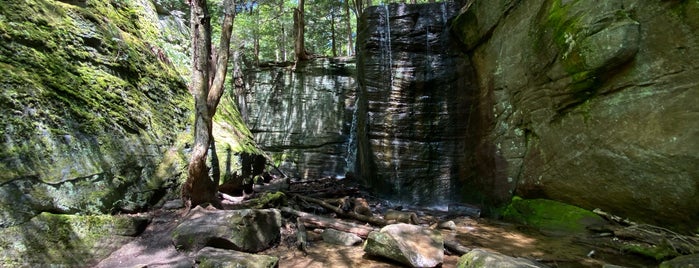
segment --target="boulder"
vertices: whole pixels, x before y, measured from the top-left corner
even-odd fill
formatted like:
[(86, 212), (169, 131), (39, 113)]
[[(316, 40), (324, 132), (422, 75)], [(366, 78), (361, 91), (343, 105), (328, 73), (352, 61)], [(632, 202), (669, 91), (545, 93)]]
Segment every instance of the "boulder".
[(130, 241), (144, 230), (148, 223), (148, 218), (104, 215), (92, 215), (86, 216), (55, 214), (43, 212), (25, 223), (6, 228), (0, 228), (0, 249), (0, 267), (44, 267), (48, 266), (71, 267), (87, 267), (95, 265), (100, 260), (107, 257), (114, 251)]
[(208, 210), (198, 207), (190, 211), (190, 212), (174, 230), (172, 234), (174, 244), (178, 249), (194, 251), (209, 246), (220, 248), (237, 250), (247, 252), (258, 252), (268, 248), (280, 240), (281, 215), (278, 209), (253, 209), (231, 210)]
[(325, 242), (332, 244), (350, 246), (358, 244), (362, 242), (361, 238), (355, 234), (336, 230), (332, 229), (327, 229), (322, 233), (322, 237)]
[(253, 268), (268, 268), (277, 267), (279, 259), (276, 257), (265, 255), (259, 255), (236, 251), (209, 247), (205, 247), (198, 252), (195, 259), (198, 264), (198, 267), (203, 268), (236, 268), (240, 267)]
[(659, 268), (680, 268), (695, 267), (699, 267), (699, 254), (691, 254), (693, 255), (688, 255), (680, 256), (670, 260), (662, 262), (659, 266)]
[(607, 223), (600, 216), (590, 211), (574, 206), (551, 200), (541, 199), (523, 199), (519, 197), (514, 197), (503, 213), (503, 217), (508, 220), (538, 228), (543, 231), (556, 233), (585, 232), (587, 226)]
[(532, 268), (539, 267), (544, 268), (548, 266), (523, 258), (517, 258), (494, 252), (487, 251), (482, 249), (475, 249), (465, 254), (460, 257), (457, 263), (457, 268), (487, 268), (491, 267), (506, 268)]
[(699, 64), (695, 59), (699, 57), (699, 1), (639, 2), (631, 5), (620, 0), (598, 2), (575, 0), (568, 1), (534, 0), (525, 4), (515, 1), (476, 1), (453, 21), (452, 29), (462, 41), (477, 74), (480, 92), (471, 127), (477, 134), (478, 144), (473, 164), (482, 179), (464, 181), (463, 187), (474, 191), (471, 199), (482, 200), (492, 206), (500, 206), (508, 202), (514, 194), (527, 198), (548, 198), (588, 209), (597, 208), (636, 221), (665, 226), (684, 232), (697, 230), (699, 199), (695, 197), (699, 189), (699, 138), (698, 90)]
[(441, 232), (415, 225), (400, 223), (386, 226), (379, 231), (374, 231), (369, 234), (364, 246), (364, 251), (368, 254), (388, 258), (412, 267), (435, 267), (442, 263), (444, 256), (444, 241)]

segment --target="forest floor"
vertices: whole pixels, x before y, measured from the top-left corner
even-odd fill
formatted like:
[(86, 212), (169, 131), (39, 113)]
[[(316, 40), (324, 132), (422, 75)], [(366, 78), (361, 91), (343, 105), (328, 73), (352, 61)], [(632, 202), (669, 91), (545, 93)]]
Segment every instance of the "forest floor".
[[(448, 218), (456, 224), (456, 230), (441, 230), (444, 237), (469, 248), (481, 248), (511, 256), (526, 258), (554, 267), (602, 267), (605, 263), (629, 267), (657, 267), (658, 262), (627, 253), (607, 250), (588, 243), (581, 243), (583, 234), (555, 234), (543, 232), (524, 226), (491, 219), (461, 216)], [(173, 244), (171, 233), (185, 213), (184, 209), (170, 210), (156, 209), (143, 214), (152, 218), (152, 222), (143, 233), (99, 263), (96, 267), (193, 267), (194, 253), (178, 251)], [(324, 242), (316, 236), (309, 236), (309, 244), (305, 253), (299, 250), (296, 245), (295, 228), (288, 217), (283, 221), (281, 242), (274, 247), (259, 253), (279, 257), (279, 267), (301, 267), (305, 268), (322, 267), (403, 267), (399, 264), (383, 259), (378, 259), (365, 255), (361, 245), (351, 246), (332, 245)], [(459, 256), (446, 253), (442, 267), (455, 267)], [(444, 215), (431, 215), (429, 209), (418, 213), (421, 219), (439, 217)]]

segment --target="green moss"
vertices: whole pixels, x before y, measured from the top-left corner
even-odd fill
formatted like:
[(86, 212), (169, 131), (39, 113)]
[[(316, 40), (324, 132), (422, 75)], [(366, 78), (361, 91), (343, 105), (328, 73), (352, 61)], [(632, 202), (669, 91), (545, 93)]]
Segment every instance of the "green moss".
[(575, 99), (582, 100), (586, 100), (594, 95), (601, 84), (600, 75), (597, 70), (587, 70), (582, 56), (578, 46), (582, 38), (578, 37), (583, 36), (586, 29), (582, 24), (582, 15), (578, 14), (573, 14), (572, 10), (574, 3), (564, 4), (559, 0), (549, 1), (551, 3), (543, 20), (543, 24), (547, 34), (541, 35), (537, 40), (535, 49), (549, 46), (542, 46), (551, 40), (556, 46), (559, 52), (559, 58), (566, 72), (571, 75), (572, 79), (570, 89)]
[(574, 206), (551, 200), (541, 199), (525, 199), (515, 196), (509, 206), (507, 206), (502, 215), (505, 219), (538, 228), (544, 230), (554, 231), (581, 232), (585, 231), (585, 227), (590, 224), (604, 222), (599, 216), (590, 211)]
[(629, 244), (622, 247), (623, 251), (629, 252), (640, 255), (655, 259), (655, 260), (660, 261), (666, 260), (680, 255), (670, 246), (668, 245), (654, 245), (654, 246), (635, 244)]
[(273, 208), (286, 205), (286, 195), (282, 192), (275, 192), (273, 193), (265, 193), (258, 198), (253, 200), (250, 204), (250, 208), (255, 209)]
[(3, 238), (3, 256), (0, 260), (0, 264), (17, 264), (21, 266), (28, 266), (52, 264), (52, 265), (83, 266), (92, 264), (102, 258), (107, 257), (110, 253), (128, 240), (127, 236), (133, 236), (142, 230), (147, 220), (143, 218), (134, 218), (106, 215), (96, 216), (58, 215), (44, 212), (23, 225), (0, 229), (0, 234)]

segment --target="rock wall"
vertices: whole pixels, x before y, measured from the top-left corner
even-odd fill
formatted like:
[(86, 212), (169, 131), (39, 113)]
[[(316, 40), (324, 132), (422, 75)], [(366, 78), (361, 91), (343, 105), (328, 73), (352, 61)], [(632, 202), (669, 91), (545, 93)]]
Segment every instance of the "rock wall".
[(453, 22), (453, 31), (463, 42), (476, 69), (480, 91), (478, 111), (480, 141), (476, 161), (482, 180), (472, 182), (474, 188), (487, 194), (491, 204), (501, 204), (515, 194), (527, 197), (546, 197), (590, 209), (598, 208), (643, 222), (671, 226), (681, 230), (696, 230), (699, 219), (699, 115), (699, 63), (694, 59), (699, 58), (699, 1), (574, 1), (548, 0), (504, 1), (477, 1)]
[(448, 29), (448, 19), (454, 16), (457, 8), (454, 4), (445, 2), (420, 5), (393, 4), (366, 8), (359, 21), (357, 42), (359, 93), (357, 135), (357, 170), (363, 181), (374, 191), (395, 200), (413, 204), (444, 204), (455, 199), (460, 199), (461, 182), (472, 176), (469, 159), (474, 147), (473, 131), (470, 114), (476, 86), (472, 68), (450, 37)]
[(74, 1), (29, 0), (4, 2), (0, 11), (0, 126), (2, 130), (0, 152), (0, 228), (22, 224), (41, 212), (93, 214), (139, 210), (151, 205), (165, 194), (168, 188), (178, 183), (178, 174), (187, 163), (182, 151), (172, 149), (181, 134), (185, 133), (191, 100), (185, 82), (173, 66), (170, 55), (182, 55), (163, 50), (160, 37), (163, 33), (155, 6), (149, 1)]
[(318, 58), (298, 66), (295, 70), (285, 67), (272, 67), (250, 72), (246, 78), (249, 86), (245, 94), (245, 105), (246, 122), (253, 134), (256, 142), (263, 149), (271, 153), (279, 166), (290, 176), (303, 179), (315, 179), (326, 176), (344, 176), (349, 166), (353, 165), (350, 140), (354, 140), (351, 134), (354, 111), (356, 86), (355, 78), (355, 63), (353, 59), (338, 59)]

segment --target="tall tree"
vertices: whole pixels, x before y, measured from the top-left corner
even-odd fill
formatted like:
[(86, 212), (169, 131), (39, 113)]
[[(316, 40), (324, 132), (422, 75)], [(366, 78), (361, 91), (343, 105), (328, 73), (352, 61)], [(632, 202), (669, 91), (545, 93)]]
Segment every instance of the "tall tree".
[[(231, 33), (235, 14), (235, 0), (224, 0), (223, 4), (224, 10), (224, 17), (222, 25), (220, 41), (217, 56), (213, 59), (211, 48), (211, 21), (206, 0), (189, 0), (191, 13), (190, 23), (192, 38), (192, 79), (189, 89), (195, 100), (194, 144), (188, 169), (188, 177), (182, 189), (182, 198), (190, 208), (200, 204), (209, 203), (220, 207), (220, 202), (216, 196), (217, 188), (220, 177), (212, 131), (212, 120), (216, 112), (216, 108), (223, 93), (225, 77), (227, 71)], [(213, 176), (210, 178), (206, 163), (207, 155), (211, 147)]]
[(306, 61), (311, 57), (306, 53), (304, 36), (305, 28), (304, 16), (305, 16), (304, 12), (305, 0), (298, 0), (298, 7), (294, 11), (294, 22), (295, 38), (294, 49), (297, 63), (301, 61)]
[(347, 52), (346, 56), (352, 56), (353, 54), (353, 47), (354, 47), (352, 35), (353, 34), (352, 29), (351, 20), (350, 7), (349, 0), (344, 0), (343, 6), (345, 11), (346, 16), (345, 23), (346, 21), (347, 35)]

